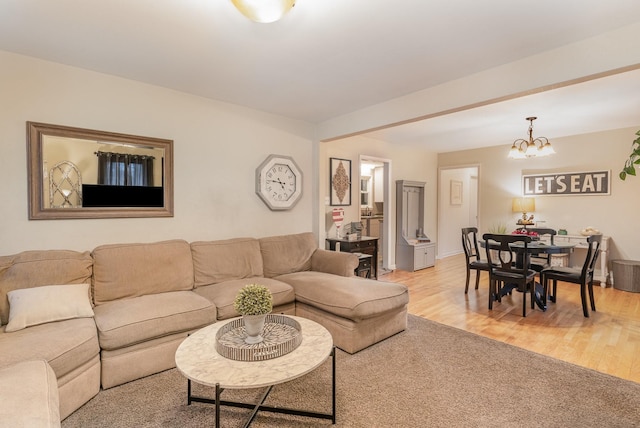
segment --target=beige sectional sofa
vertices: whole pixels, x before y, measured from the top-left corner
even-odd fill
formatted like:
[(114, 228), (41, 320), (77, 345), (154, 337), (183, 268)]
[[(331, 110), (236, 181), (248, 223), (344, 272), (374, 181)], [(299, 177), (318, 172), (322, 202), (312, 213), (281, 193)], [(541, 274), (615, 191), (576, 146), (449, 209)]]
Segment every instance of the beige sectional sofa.
[[(327, 251), (318, 248), (312, 232), (256, 239), (252, 238), (191, 242), (176, 240), (139, 244), (100, 245), (90, 253), (58, 250), (30, 251), (11, 256), (0, 257), (0, 318), (2, 325), (15, 324), (17, 316), (9, 313), (23, 291), (11, 291), (62, 284), (76, 291), (85, 284), (91, 284), (92, 317), (81, 311), (70, 319), (36, 320), (16, 332), (7, 327), (0, 329), (0, 369), (29, 360), (45, 360), (57, 377), (61, 420), (103, 389), (108, 388), (174, 367), (176, 348), (188, 334), (214, 322), (238, 316), (232, 306), (237, 291), (246, 284), (257, 283), (267, 286), (272, 292), (275, 313), (303, 316), (321, 323), (332, 333), (335, 345), (349, 353), (354, 353), (406, 328), (408, 292), (404, 285), (353, 277), (359, 259), (353, 254)], [(53, 299), (51, 305), (64, 308), (73, 306), (73, 302), (58, 302)]]
[[(58, 385), (60, 406), (60, 415), (62, 419), (97, 394), (100, 388), (100, 348), (94, 318), (80, 317), (52, 322), (39, 323), (17, 331), (7, 332), (6, 327), (0, 328), (0, 368), (34, 359), (42, 359), (48, 362), (56, 376)], [(7, 325), (9, 318), (9, 302), (6, 294), (14, 290), (57, 284), (86, 284), (91, 283), (93, 260), (89, 252), (80, 252), (60, 250), (30, 251), (11, 256), (0, 257), (0, 321), (3, 326)], [(67, 302), (56, 302), (61, 306)]]

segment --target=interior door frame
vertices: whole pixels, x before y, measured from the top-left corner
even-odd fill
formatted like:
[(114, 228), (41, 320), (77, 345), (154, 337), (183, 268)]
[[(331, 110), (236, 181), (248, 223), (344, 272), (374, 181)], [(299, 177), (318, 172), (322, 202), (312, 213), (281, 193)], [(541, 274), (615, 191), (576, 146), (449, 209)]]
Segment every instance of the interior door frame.
[[(395, 239), (392, 240), (391, 218), (392, 192), (391, 173), (392, 163), (391, 159), (361, 154), (359, 157), (358, 172), (358, 183), (360, 183), (361, 175), (361, 167), (362, 163), (367, 161), (383, 163), (383, 197), (384, 201), (383, 212), (383, 227), (381, 232), (382, 236), (382, 268), (389, 270), (395, 270), (395, 263), (390, 262), (395, 259)], [(393, 253), (393, 259), (390, 257)]]
[[(474, 177), (475, 180), (470, 179), (469, 182), (475, 182), (476, 186), (474, 190), (475, 194), (475, 208), (477, 215), (476, 225), (480, 230), (481, 218), (481, 199), (480, 195), (481, 179), (481, 168), (480, 164), (467, 164), (448, 167), (438, 167), (438, 231), (437, 250), (438, 258), (448, 257), (455, 254), (448, 251), (445, 245), (449, 238), (452, 240), (456, 238), (459, 240), (459, 227), (456, 237), (451, 236), (452, 231), (445, 230), (445, 218), (454, 218), (450, 204), (442, 201), (449, 198), (443, 198), (444, 195), (449, 195), (450, 189), (450, 182), (443, 180), (443, 171), (475, 169), (475, 174), (471, 174), (470, 177)], [(470, 200), (471, 189), (467, 186), (463, 186), (462, 199), (468, 201)], [(469, 226), (467, 218), (464, 225), (459, 223), (460, 228)], [(460, 242), (460, 253), (464, 252)]]

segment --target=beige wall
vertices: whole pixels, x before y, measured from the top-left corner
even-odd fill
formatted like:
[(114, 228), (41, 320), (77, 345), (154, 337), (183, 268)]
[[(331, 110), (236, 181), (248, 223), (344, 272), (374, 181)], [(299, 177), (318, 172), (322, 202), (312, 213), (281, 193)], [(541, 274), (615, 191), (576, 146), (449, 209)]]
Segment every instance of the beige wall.
[(429, 236), (435, 236), (437, 228), (437, 154), (426, 150), (413, 147), (398, 146), (377, 140), (359, 136), (320, 144), (320, 152), (319, 191), (322, 202), (320, 206), (320, 223), (319, 230), (328, 236), (335, 237), (335, 229), (331, 217), (332, 207), (323, 203), (329, 199), (329, 158), (334, 157), (352, 160), (352, 205), (348, 207), (343, 207), (345, 211), (345, 222), (359, 221), (359, 165), (360, 157), (388, 159), (390, 163), (391, 176), (390, 201), (385, 201), (385, 205), (389, 205), (390, 219), (385, 218), (385, 223), (391, 225), (391, 238), (386, 244), (390, 256), (388, 268), (395, 269), (395, 228), (396, 208), (395, 199), (396, 195), (395, 186), (397, 180), (426, 181), (425, 192), (425, 233)]
[(506, 222), (508, 231), (516, 228), (515, 222), (519, 216), (511, 212), (511, 199), (521, 194), (521, 176), (525, 174), (555, 172), (567, 172), (611, 170), (611, 194), (600, 196), (548, 196), (536, 197), (535, 219), (546, 221), (546, 225), (555, 229), (564, 228), (571, 234), (578, 234), (581, 229), (591, 225), (611, 237), (612, 248), (609, 259), (622, 258), (640, 260), (640, 249), (638, 242), (640, 235), (640, 222), (635, 218), (640, 209), (640, 201), (638, 197), (640, 186), (640, 178), (629, 178), (623, 182), (618, 178), (618, 174), (630, 152), (632, 142), (639, 127), (553, 139), (553, 147), (557, 153), (553, 156), (535, 159), (513, 160), (507, 159), (508, 145), (489, 148), (439, 154), (438, 159), (439, 167), (480, 164), (479, 195), (479, 230), (485, 233), (496, 220)]
[[(0, 233), (0, 254), (11, 254), (22, 250), (59, 248), (89, 250), (100, 244), (122, 242), (147, 242), (176, 238), (191, 240), (218, 239), (241, 236), (263, 236), (314, 230), (313, 183), (314, 170), (313, 127), (308, 124), (137, 82), (0, 51), (0, 176), (1, 214)], [(26, 149), (26, 121), (33, 121), (168, 139), (174, 140), (175, 198), (175, 218), (72, 220), (28, 220)], [(255, 168), (271, 153), (292, 155), (305, 174), (302, 200), (289, 212), (271, 212), (255, 193)]]
[[(146, 242), (175, 238), (191, 240), (279, 234), (318, 230), (321, 244), (326, 234), (334, 233), (329, 214), (332, 208), (324, 203), (329, 194), (328, 157), (352, 159), (353, 181), (358, 180), (358, 163), (361, 155), (391, 160), (391, 189), (390, 224), (395, 226), (395, 180), (426, 181), (425, 233), (437, 240), (437, 219), (438, 167), (480, 165), (480, 230), (486, 230), (495, 220), (516, 221), (510, 210), (510, 198), (520, 192), (520, 178), (523, 173), (601, 169), (612, 169), (612, 195), (605, 196), (541, 197), (537, 199), (536, 218), (546, 220), (549, 226), (576, 232), (584, 226), (594, 226), (613, 238), (613, 258), (640, 259), (640, 250), (636, 245), (640, 227), (633, 217), (640, 207), (637, 197), (640, 179), (618, 180), (617, 173), (628, 153), (636, 128), (553, 140), (557, 155), (544, 159), (510, 161), (506, 159), (507, 146), (438, 155), (411, 147), (403, 147), (362, 137), (353, 137), (328, 143), (313, 143), (313, 125), (154, 86), (0, 51), (0, 187), (1, 196), (0, 255), (31, 249), (63, 248), (89, 250), (99, 244), (118, 242)], [(26, 120), (170, 139), (174, 140), (175, 174), (175, 217), (151, 219), (48, 220), (28, 221), (27, 216), (27, 182), (25, 136)], [(255, 169), (271, 152), (293, 156), (305, 174), (303, 197), (292, 211), (271, 212), (254, 193)], [(352, 207), (346, 207), (346, 221), (357, 221), (358, 185), (352, 187)], [(390, 264), (395, 265), (395, 229), (391, 228)]]
[[(437, 256), (441, 258), (457, 254), (462, 251), (460, 233), (460, 228), (477, 226), (476, 212), (477, 206), (477, 198), (471, 198), (472, 186), (477, 186), (477, 166), (451, 169), (441, 168), (439, 180), (439, 201), (437, 241)], [(463, 196), (460, 205), (451, 204), (451, 184), (453, 180), (460, 182), (463, 190)]]

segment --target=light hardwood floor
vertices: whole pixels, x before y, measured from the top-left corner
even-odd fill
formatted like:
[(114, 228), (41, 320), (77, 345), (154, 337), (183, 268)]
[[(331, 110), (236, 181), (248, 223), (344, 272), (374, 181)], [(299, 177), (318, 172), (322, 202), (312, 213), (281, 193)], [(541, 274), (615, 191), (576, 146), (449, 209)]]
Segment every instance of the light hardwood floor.
[(522, 295), (516, 292), (493, 304), (493, 310), (488, 310), (488, 273), (482, 272), (479, 290), (474, 290), (475, 272), (471, 273), (470, 289), (468, 295), (464, 294), (466, 272), (464, 254), (436, 260), (436, 266), (412, 273), (398, 270), (381, 276), (380, 280), (405, 283), (409, 288), (410, 295), (409, 312), (422, 317), (581, 366), (640, 383), (640, 294), (594, 286), (596, 309), (587, 319), (583, 317), (578, 285), (558, 282), (558, 303), (549, 302), (547, 311), (543, 312), (537, 308), (532, 311), (527, 303), (527, 318), (522, 317)]

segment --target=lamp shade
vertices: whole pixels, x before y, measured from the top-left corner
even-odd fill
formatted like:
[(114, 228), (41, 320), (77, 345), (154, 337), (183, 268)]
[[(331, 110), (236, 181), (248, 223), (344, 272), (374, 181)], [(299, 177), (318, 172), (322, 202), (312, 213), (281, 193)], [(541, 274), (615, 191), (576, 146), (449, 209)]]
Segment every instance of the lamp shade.
[(245, 16), (253, 21), (263, 23), (269, 23), (277, 21), (283, 17), (295, 4), (295, 0), (231, 0), (237, 9)]
[(512, 212), (516, 213), (520, 213), (535, 212), (535, 198), (527, 198), (521, 197), (519, 198), (513, 198), (512, 203)]

